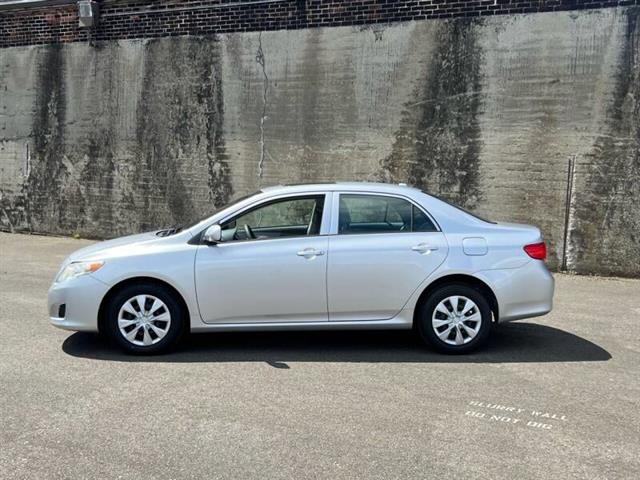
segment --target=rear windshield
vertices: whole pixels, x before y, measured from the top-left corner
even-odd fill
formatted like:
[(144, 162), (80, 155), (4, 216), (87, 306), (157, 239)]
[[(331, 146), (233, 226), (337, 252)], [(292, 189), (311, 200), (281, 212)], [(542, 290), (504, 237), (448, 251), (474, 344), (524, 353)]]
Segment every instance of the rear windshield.
[(486, 223), (492, 224), (496, 224), (497, 222), (492, 221), (479, 216), (469, 211), (450, 202), (438, 196), (431, 194), (432, 193), (422, 192), (429, 195), (453, 207), (458, 210), (463, 212), (477, 219)]

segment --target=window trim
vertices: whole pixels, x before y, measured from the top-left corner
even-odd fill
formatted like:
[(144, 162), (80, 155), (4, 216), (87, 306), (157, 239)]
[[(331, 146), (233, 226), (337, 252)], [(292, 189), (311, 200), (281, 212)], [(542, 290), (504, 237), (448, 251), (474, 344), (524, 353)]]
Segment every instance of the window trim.
[(290, 199), (324, 197), (323, 211), (321, 221), (319, 233), (314, 235), (266, 238), (260, 239), (255, 239), (233, 240), (221, 242), (220, 245), (248, 244), (258, 242), (294, 239), (311, 238), (328, 235), (332, 201), (332, 192), (320, 191), (306, 191), (308, 192), (288, 193), (261, 199), (229, 214), (217, 221), (209, 224), (198, 233), (198, 244), (202, 244), (201, 239), (202, 234), (211, 226), (217, 224), (222, 225), (228, 222), (232, 221), (236, 218), (259, 208), (268, 206), (269, 204), (276, 203)]
[[(410, 234), (442, 233), (442, 231), (439, 225), (432, 215), (411, 198), (404, 195), (392, 193), (381, 192), (344, 190), (335, 192), (332, 203), (332, 210), (330, 230), (330, 235), (352, 236), (365, 235)], [(432, 232), (396, 231), (383, 232), (361, 233), (356, 233), (342, 234), (338, 232), (340, 199), (342, 195), (376, 196), (389, 197), (407, 201), (425, 215), (433, 224), (436, 229)], [(412, 212), (412, 228), (413, 226), (413, 210)]]

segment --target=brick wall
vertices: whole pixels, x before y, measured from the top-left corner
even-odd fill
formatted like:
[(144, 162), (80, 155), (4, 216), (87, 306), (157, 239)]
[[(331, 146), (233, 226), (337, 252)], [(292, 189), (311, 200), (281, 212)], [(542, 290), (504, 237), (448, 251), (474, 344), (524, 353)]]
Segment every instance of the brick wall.
[(102, 1), (99, 25), (92, 31), (78, 27), (75, 1), (65, 5), (0, 10), (0, 47), (98, 40), (108, 40), (222, 33), (244, 31), (294, 29), (311, 27), (356, 25), (441, 18), (468, 17), (598, 8), (639, 4), (637, 0), (207, 0), (171, 0), (149, 1), (124, 0), (120, 1)]

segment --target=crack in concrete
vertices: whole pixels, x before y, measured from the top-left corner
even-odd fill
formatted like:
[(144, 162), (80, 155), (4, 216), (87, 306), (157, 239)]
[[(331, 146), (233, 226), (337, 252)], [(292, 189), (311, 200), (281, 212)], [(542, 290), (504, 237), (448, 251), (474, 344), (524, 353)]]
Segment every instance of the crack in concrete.
[(263, 176), (265, 156), (266, 152), (264, 123), (268, 117), (266, 113), (268, 102), (269, 79), (266, 72), (265, 62), (265, 58), (262, 43), (262, 32), (260, 32), (258, 37), (259, 43), (258, 49), (256, 55), (256, 62), (261, 67), (264, 80), (263, 85), (263, 105), (262, 114), (260, 120), (260, 157), (258, 165), (258, 177), (260, 180)]
[(29, 178), (31, 174), (31, 159), (29, 145), (27, 142), (26, 147), (26, 154), (24, 170), (24, 175), (23, 175), (25, 180), (29, 180)]
[(574, 250), (572, 247), (571, 236), (575, 228), (576, 206), (577, 199), (575, 190), (576, 178), (576, 163), (577, 154), (574, 154), (569, 160), (567, 176), (567, 206), (564, 237), (561, 268), (567, 271), (572, 271), (572, 267), (575, 259)]

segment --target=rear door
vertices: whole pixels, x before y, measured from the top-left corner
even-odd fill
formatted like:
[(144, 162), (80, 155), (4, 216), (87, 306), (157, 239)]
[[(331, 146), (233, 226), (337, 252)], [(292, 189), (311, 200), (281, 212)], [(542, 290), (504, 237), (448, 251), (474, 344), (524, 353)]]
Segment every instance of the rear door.
[(392, 318), (399, 312), (415, 290), (446, 258), (448, 251), (447, 241), (426, 212), (406, 197), (378, 193), (344, 192), (335, 195), (332, 234), (329, 241), (329, 253), (327, 271), (329, 321), (368, 320), (383, 320)]

